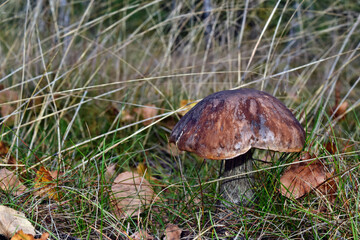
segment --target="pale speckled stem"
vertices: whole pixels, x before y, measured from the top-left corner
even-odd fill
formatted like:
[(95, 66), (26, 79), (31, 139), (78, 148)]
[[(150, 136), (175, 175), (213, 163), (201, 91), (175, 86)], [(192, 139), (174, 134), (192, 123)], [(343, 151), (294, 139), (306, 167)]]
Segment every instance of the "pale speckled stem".
[[(254, 193), (253, 186), (254, 178), (253, 174), (248, 174), (240, 177), (234, 178), (228, 180), (224, 180), (221, 184), (220, 191), (224, 200), (223, 205), (227, 205), (225, 201), (238, 205), (244, 206), (249, 205), (250, 201), (254, 199)], [(232, 159), (225, 160), (225, 168), (222, 177), (228, 177), (252, 171), (253, 167), (252, 158), (252, 152), (251, 150), (246, 153), (242, 155), (236, 157)]]

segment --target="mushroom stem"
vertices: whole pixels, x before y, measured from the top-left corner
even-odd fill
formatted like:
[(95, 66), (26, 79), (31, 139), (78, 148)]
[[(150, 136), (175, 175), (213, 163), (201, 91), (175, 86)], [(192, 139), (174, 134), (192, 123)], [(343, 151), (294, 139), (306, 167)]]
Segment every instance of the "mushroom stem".
[[(247, 174), (242, 176), (224, 180), (221, 184), (220, 190), (222, 194), (222, 198), (227, 202), (232, 203), (239, 205), (245, 206), (249, 204), (253, 200), (254, 194), (253, 186), (254, 178), (253, 174)], [(225, 160), (225, 168), (222, 177), (229, 177), (249, 172), (251, 172), (253, 168), (251, 158), (252, 160), (252, 152), (251, 150), (244, 154), (231, 159)]]

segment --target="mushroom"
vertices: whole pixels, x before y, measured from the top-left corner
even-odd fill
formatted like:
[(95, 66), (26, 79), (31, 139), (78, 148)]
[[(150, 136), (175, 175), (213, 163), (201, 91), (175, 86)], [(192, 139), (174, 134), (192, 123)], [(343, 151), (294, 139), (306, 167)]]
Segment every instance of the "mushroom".
[(258, 90), (242, 88), (237, 90), (228, 90), (217, 92), (206, 97), (192, 108), (173, 128), (169, 141), (175, 143), (178, 149), (194, 153), (203, 158), (217, 160), (226, 160), (224, 171), (222, 175), (225, 179), (222, 183), (220, 189), (224, 200), (239, 205), (246, 205), (254, 199), (252, 164), (252, 148), (262, 149), (283, 152), (298, 152), (302, 150), (305, 140), (305, 131), (290, 111), (282, 102), (267, 93)]

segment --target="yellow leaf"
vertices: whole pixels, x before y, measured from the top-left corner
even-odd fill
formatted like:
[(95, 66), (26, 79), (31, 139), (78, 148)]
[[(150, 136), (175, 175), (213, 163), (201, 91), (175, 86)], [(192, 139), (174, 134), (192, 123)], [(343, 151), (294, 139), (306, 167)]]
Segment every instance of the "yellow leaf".
[(42, 197), (46, 196), (51, 199), (53, 199), (57, 201), (59, 200), (58, 188), (55, 186), (57, 185), (55, 180), (53, 179), (57, 177), (57, 173), (56, 171), (50, 172), (43, 167), (41, 166), (39, 170), (37, 171), (35, 181), (35, 188), (38, 189), (34, 194)]
[(144, 163), (139, 163), (136, 168), (137, 172), (140, 176), (146, 176), (144, 177), (148, 180), (150, 180), (151, 176), (150, 171)]
[(180, 103), (180, 109), (183, 109), (178, 113), (182, 116), (183, 116), (192, 108), (198, 103), (198, 101), (190, 100), (181, 100)]

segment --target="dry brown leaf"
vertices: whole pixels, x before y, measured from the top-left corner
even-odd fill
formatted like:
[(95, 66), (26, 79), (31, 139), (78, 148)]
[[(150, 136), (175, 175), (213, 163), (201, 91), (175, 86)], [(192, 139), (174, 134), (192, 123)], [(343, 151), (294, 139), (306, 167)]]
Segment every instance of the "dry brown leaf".
[(10, 239), (13, 240), (47, 240), (49, 237), (49, 233), (43, 233), (41, 237), (39, 238), (34, 238), (34, 235), (30, 234), (27, 234), (25, 233), (21, 230), (20, 230)]
[(327, 197), (328, 201), (333, 204), (335, 202), (337, 194), (337, 191), (339, 179), (338, 177), (333, 177), (334, 175), (334, 173), (328, 173), (326, 176), (327, 179), (325, 183), (319, 186), (317, 189), (318, 190), (320, 194)]
[(111, 163), (106, 169), (105, 175), (105, 179), (107, 182), (111, 182), (110, 181), (114, 175), (116, 171), (117, 164), (115, 163)]
[(8, 155), (9, 149), (8, 145), (5, 142), (1, 141), (0, 142), (0, 157), (2, 162), (6, 164), (16, 164), (16, 160), (12, 155)]
[[(323, 163), (318, 159), (313, 160), (315, 161), (309, 162), (310, 161), (305, 162), (297, 160), (297, 163), (290, 166), (285, 172), (280, 179), (281, 185), (281, 194), (289, 198), (294, 198), (296, 199), (301, 197), (308, 193), (326, 181), (328, 172)], [(308, 154), (301, 160), (311, 159), (313, 157)]]
[(2, 157), (6, 155), (7, 155), (8, 151), (9, 151), (9, 147), (8, 146), (5, 142), (1, 141), (0, 142), (0, 156)]
[[(344, 120), (346, 114), (345, 114), (349, 104), (347, 101), (344, 101), (341, 105), (337, 105), (337, 103), (330, 111), (330, 116), (334, 114), (334, 118), (340, 118), (340, 120)], [(333, 112), (336, 111), (335, 113)]]
[(25, 233), (35, 235), (35, 229), (32, 225), (26, 218), (24, 214), (25, 213), (20, 212), (8, 207), (1, 205), (0, 206), (0, 234), (5, 236), (5, 237), (9, 238), (17, 231), (21, 230)]
[(122, 109), (121, 116), (121, 121), (124, 122), (133, 122), (135, 119), (134, 115), (131, 114), (129, 110), (125, 109), (123, 111)]
[[(6, 117), (7, 116), (14, 112), (16, 109), (16, 103), (10, 103), (17, 100), (18, 100), (18, 93), (12, 90), (4, 90), (0, 92), (0, 112), (2, 117)], [(14, 123), (15, 117), (14, 115), (10, 117), (4, 122), (8, 125), (13, 125)], [(0, 88), (1, 89), (4, 87), (2, 86)]]
[(4, 191), (8, 191), (14, 195), (17, 196), (23, 194), (26, 189), (26, 187), (21, 183), (16, 175), (11, 171), (5, 168), (1, 168), (3, 169), (0, 169), (0, 188), (4, 190)]
[(57, 201), (59, 200), (58, 188), (56, 186), (56, 179), (58, 174), (56, 170), (51, 172), (47, 170), (46, 170), (42, 165), (38, 171), (37, 170), (35, 181), (35, 187), (37, 190), (35, 193), (35, 195), (43, 197), (46, 196), (51, 199), (53, 199)]
[[(145, 105), (144, 107), (136, 108), (135, 107), (134, 112), (141, 116), (144, 119), (153, 118), (157, 116), (158, 112), (158, 110), (155, 105)], [(152, 123), (155, 119), (150, 119), (142, 123), (146, 126)]]
[(142, 230), (138, 231), (131, 235), (131, 239), (136, 240), (153, 240), (154, 238), (145, 230), (140, 229)]
[(150, 204), (154, 196), (154, 192), (149, 182), (141, 176), (136, 173), (130, 172), (123, 172), (116, 177), (113, 184), (111, 188), (112, 192), (112, 198), (111, 202), (114, 208), (116, 216), (123, 218), (136, 216), (142, 212), (145, 206)]
[(181, 100), (180, 103), (180, 108), (183, 110), (179, 111), (179, 115), (183, 116), (192, 108), (198, 103), (198, 101), (190, 100)]
[(165, 235), (165, 240), (179, 240), (181, 236), (182, 230), (177, 225), (173, 224), (169, 224), (166, 226)]
[(331, 141), (329, 141), (325, 144), (325, 148), (330, 154), (334, 154), (338, 151), (335, 143)]

